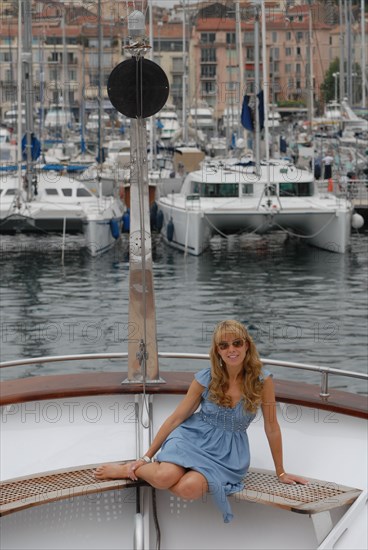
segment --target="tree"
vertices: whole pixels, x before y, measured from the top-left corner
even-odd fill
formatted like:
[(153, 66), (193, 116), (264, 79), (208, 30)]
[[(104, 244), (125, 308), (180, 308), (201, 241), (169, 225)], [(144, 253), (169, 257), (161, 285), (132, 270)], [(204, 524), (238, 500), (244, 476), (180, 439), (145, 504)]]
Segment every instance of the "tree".
[[(340, 62), (338, 58), (332, 61), (328, 69), (327, 69), (323, 83), (321, 85), (321, 89), (323, 100), (326, 103), (334, 99), (335, 97), (335, 78), (338, 78), (333, 76), (334, 73), (338, 73), (340, 68)], [(338, 81), (336, 84), (338, 85)]]

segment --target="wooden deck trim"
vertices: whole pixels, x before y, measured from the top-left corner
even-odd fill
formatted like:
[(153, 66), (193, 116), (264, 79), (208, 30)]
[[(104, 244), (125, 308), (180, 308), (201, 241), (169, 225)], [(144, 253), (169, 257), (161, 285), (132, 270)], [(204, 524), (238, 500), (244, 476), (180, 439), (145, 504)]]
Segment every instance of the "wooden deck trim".
[[(1, 492), (0, 516), (2, 516), (36, 506), (58, 501), (107, 491), (122, 490), (130, 488), (149, 485), (143, 481), (120, 480), (110, 480), (102, 481), (94, 479), (93, 472), (98, 464), (90, 465), (46, 472), (8, 480), (1, 482), (0, 486)], [(293, 512), (305, 514), (314, 514), (349, 504), (355, 501), (362, 491), (357, 489), (338, 485), (330, 482), (310, 479), (310, 484), (293, 486), (281, 483), (272, 471), (251, 468), (245, 478), (245, 489), (231, 496), (237, 500), (269, 505)]]
[[(127, 377), (127, 372), (111, 372), (107, 373), (89, 373), (38, 377), (5, 381), (0, 384), (0, 406), (33, 401), (100, 395), (135, 394), (142, 392), (142, 385), (133, 383), (121, 384)], [(358, 396), (354, 394), (330, 388), (330, 396), (326, 398), (321, 398), (319, 386), (303, 383), (275, 379), (276, 397), (278, 401), (303, 406), (320, 409), (366, 419), (368, 418), (368, 401), (366, 396)], [(165, 383), (146, 384), (146, 394), (185, 394), (194, 376), (193, 372), (164, 372), (160, 373)]]

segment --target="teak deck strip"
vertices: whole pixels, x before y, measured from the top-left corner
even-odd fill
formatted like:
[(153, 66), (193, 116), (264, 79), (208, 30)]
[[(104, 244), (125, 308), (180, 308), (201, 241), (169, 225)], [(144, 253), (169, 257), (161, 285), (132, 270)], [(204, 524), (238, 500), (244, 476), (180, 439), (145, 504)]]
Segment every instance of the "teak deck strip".
[[(114, 480), (101, 481), (94, 478), (93, 471), (97, 465), (89, 465), (81, 467), (37, 474), (5, 481), (1, 483), (0, 516), (5, 515), (31, 507), (74, 497), (87, 495), (104, 491), (120, 490), (140, 486), (148, 486), (144, 481)], [(361, 494), (360, 490), (335, 484), (331, 482), (316, 480), (310, 480), (309, 485), (289, 485), (281, 483), (272, 471), (251, 468), (245, 478), (245, 486), (244, 490), (234, 494), (233, 499), (248, 501), (269, 505), (304, 514), (314, 514), (322, 511), (326, 511), (346, 504), (350, 504)]]

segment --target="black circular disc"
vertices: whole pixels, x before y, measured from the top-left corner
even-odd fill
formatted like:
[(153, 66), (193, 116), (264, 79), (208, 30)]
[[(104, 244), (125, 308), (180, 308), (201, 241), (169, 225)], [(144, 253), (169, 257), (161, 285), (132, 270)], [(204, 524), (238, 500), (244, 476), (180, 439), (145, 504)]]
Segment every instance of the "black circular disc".
[(166, 102), (169, 94), (169, 83), (166, 75), (159, 65), (147, 59), (134, 57), (124, 61), (115, 67), (111, 73), (108, 80), (107, 88), (109, 99), (117, 111), (130, 118), (135, 118), (139, 117), (146, 118), (153, 115), (162, 109)]

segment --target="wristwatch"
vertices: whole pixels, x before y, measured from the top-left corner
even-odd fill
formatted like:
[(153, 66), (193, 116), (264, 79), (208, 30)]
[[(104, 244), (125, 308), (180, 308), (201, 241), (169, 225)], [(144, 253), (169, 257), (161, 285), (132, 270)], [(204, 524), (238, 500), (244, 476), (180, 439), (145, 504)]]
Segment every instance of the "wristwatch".
[(153, 462), (152, 461), (152, 459), (146, 455), (145, 455), (141, 457), (140, 456), (140, 460), (142, 460), (147, 463)]

